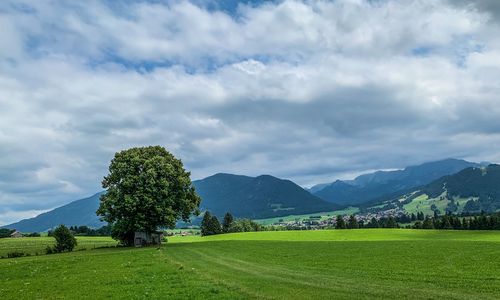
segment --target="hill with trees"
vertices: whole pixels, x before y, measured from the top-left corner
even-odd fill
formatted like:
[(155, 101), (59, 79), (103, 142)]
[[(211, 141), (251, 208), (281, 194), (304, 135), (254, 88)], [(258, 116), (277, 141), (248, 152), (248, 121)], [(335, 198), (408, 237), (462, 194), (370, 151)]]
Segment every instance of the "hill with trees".
[(465, 204), (464, 211), (471, 212), (481, 212), (479, 211), (493, 212), (500, 209), (500, 165), (493, 164), (486, 167), (469, 168), (450, 176), (446, 176), (431, 183), (431, 184), (424, 186), (421, 190), (422, 193), (427, 194), (430, 198), (434, 198), (444, 194), (448, 199), (459, 198), (465, 198), (469, 199)]
[(201, 180), (195, 181), (193, 183), (202, 199), (201, 210), (209, 210), (214, 214), (221, 217), (228, 211), (238, 218), (250, 218), (254, 219), (284, 216), (294, 214), (302, 214), (333, 210), (339, 208), (339, 206), (325, 201), (311, 194), (291, 181), (277, 178), (269, 175), (263, 175), (256, 177), (220, 173)]

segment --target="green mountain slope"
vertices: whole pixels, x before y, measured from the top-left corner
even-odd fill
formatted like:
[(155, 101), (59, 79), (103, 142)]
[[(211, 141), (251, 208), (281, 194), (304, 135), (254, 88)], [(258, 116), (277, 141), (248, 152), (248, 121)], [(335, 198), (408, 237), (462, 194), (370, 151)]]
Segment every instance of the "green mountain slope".
[(102, 193), (98, 193), (90, 197), (74, 201), (68, 204), (45, 213), (43, 213), (33, 218), (27, 219), (5, 226), (6, 227), (15, 229), (22, 232), (39, 232), (48, 230), (61, 224), (69, 226), (76, 225), (84, 225), (97, 228), (106, 224), (101, 222), (95, 213), (99, 205), (99, 198)]
[(237, 217), (260, 218), (265, 218), (283, 216), (294, 214), (303, 214), (338, 209), (337, 205), (324, 201), (313, 195), (291, 181), (281, 179), (267, 175), (252, 177), (228, 174), (217, 174), (201, 180), (193, 182), (197, 192), (202, 197), (202, 209), (206, 209), (221, 217), (228, 210)]

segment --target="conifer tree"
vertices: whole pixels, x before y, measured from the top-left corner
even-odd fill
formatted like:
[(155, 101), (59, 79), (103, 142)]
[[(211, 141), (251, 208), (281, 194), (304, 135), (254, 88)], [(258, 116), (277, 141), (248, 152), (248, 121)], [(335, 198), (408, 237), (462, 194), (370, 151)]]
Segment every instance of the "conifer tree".
[(202, 236), (206, 236), (215, 234), (212, 227), (212, 214), (208, 211), (206, 211), (202, 220), (201, 225), (201, 234)]
[(210, 227), (214, 235), (217, 234), (221, 234), (222, 232), (222, 228), (220, 223), (218, 219), (214, 214), (211, 218), (210, 225)]
[(335, 228), (338, 229), (346, 229), (346, 224), (342, 216), (343, 215), (338, 215), (336, 219), (336, 223)]
[(351, 215), (348, 222), (347, 227), (347, 228), (352, 229), (358, 229), (359, 227), (359, 225), (354, 215)]
[(422, 225), (422, 228), (425, 229), (434, 229), (434, 226), (433, 222), (431, 218), (427, 216), (424, 221)]
[(231, 226), (234, 220), (234, 219), (231, 213), (229, 212), (227, 212), (224, 217), (222, 225), (222, 228), (224, 233), (228, 233)]

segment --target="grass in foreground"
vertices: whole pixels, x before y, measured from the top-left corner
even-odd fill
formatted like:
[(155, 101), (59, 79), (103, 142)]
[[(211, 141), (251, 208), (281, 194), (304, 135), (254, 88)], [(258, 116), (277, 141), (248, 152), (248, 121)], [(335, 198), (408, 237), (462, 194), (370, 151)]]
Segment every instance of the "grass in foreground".
[(101, 298), (188, 299), (198, 298), (211, 299), (359, 299), (388, 298), (435, 299), (439, 298), (460, 299), (500, 299), (500, 232), (435, 231), (391, 229), (372, 230), (267, 232), (223, 235), (204, 238), (188, 237), (171, 238), (169, 243), (160, 250), (154, 248), (132, 249), (103, 249), (56, 255), (0, 260), (0, 299), (32, 298), (47, 299)]

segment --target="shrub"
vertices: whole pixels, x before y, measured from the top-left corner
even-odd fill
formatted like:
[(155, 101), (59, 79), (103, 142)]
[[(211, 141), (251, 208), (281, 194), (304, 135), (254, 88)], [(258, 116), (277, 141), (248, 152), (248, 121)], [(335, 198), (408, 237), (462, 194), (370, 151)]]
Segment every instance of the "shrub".
[(76, 239), (68, 228), (64, 225), (60, 225), (60, 226), (56, 228), (53, 232), (53, 235), (56, 240), (56, 244), (52, 250), (57, 253), (64, 252), (69, 252), (73, 251), (73, 250), (77, 244), (77, 243)]
[(30, 233), (24, 236), (28, 237), (39, 237), (41, 236), (40, 233), (36, 232), (32, 232), (34, 233)]
[(229, 227), (229, 232), (244, 232), (261, 231), (264, 229), (261, 225), (249, 219), (238, 219), (234, 221), (233, 221), (230, 228)]
[(12, 251), (14, 252), (9, 252), (7, 255), (8, 258), (11, 258), (22, 257), (26, 255), (24, 252), (18, 251)]

